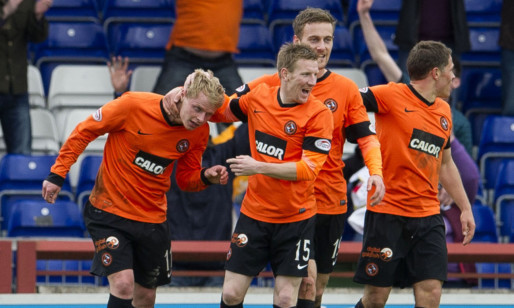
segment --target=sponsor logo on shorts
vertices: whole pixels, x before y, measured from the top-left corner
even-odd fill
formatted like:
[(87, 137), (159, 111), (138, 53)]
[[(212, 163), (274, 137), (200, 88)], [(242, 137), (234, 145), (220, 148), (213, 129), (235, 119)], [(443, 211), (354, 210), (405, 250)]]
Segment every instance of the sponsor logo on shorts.
[(442, 147), (444, 146), (445, 139), (427, 132), (422, 131), (414, 128), (409, 144), (409, 148), (419, 151), (438, 158)]
[(381, 249), (376, 247), (370, 247), (368, 246), (365, 251), (362, 252), (361, 255), (364, 258), (376, 258), (376, 259), (380, 258), (380, 255)]
[(256, 148), (257, 152), (261, 154), (276, 158), (279, 160), (283, 160), (287, 143), (285, 140), (270, 135), (259, 131), (255, 131)]
[(307, 267), (309, 265), (307, 264), (302, 265), (298, 264), (297, 266), (298, 270), (301, 270)]
[(288, 121), (284, 126), (284, 132), (288, 135), (292, 135), (296, 133), (297, 129), (297, 124), (293, 121)]
[(378, 274), (379, 270), (378, 266), (374, 263), (368, 263), (366, 266), (366, 274), (369, 276), (374, 276)]
[(113, 250), (118, 248), (119, 246), (119, 241), (116, 237), (112, 236), (109, 236), (106, 241), (106, 245), (109, 249)]
[(111, 254), (107, 253), (103, 253), (101, 257), (102, 264), (106, 267), (111, 265), (112, 261), (112, 257)]
[(107, 247), (106, 244), (106, 240), (107, 239), (104, 238), (94, 241), (95, 251), (96, 252), (98, 253), (99, 251), (103, 250)]
[(249, 240), (246, 234), (242, 233), (240, 234), (234, 233), (232, 237), (231, 242), (235, 244), (235, 245), (239, 247), (243, 247), (246, 246)]
[(380, 252), (380, 259), (386, 262), (391, 261), (391, 260), (393, 256), (393, 250), (387, 247), (385, 248), (383, 248)]
[(338, 104), (334, 99), (328, 98), (330, 99), (325, 100), (324, 104), (330, 111), (335, 112), (338, 108)]
[(136, 156), (133, 162), (135, 165), (139, 167), (145, 171), (155, 175), (163, 174), (167, 166), (171, 164), (174, 161), (169, 159), (164, 158), (141, 151), (139, 151)]

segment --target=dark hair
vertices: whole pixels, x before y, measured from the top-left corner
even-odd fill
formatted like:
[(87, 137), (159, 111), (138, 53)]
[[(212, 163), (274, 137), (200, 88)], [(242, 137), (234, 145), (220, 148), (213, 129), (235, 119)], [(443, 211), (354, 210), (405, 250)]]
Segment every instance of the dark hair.
[(452, 51), (442, 43), (434, 41), (419, 41), (412, 49), (409, 54), (407, 61), (407, 68), (409, 76), (411, 80), (420, 80), (425, 78), (433, 68), (437, 67), (442, 70), (447, 65)]
[(331, 14), (328, 10), (323, 10), (325, 9), (307, 7), (307, 8), (301, 11), (295, 18), (292, 25), (293, 26), (294, 34), (301, 39), (305, 25), (312, 23), (331, 23), (334, 30), (337, 21)]

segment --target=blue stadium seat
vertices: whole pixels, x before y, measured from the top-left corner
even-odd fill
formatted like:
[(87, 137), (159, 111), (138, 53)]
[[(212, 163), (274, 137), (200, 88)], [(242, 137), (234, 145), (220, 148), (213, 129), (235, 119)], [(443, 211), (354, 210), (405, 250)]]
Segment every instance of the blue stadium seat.
[(474, 148), (475, 154), (478, 149), (478, 145), (479, 145), (482, 132), (483, 125), (486, 118), (490, 115), (499, 115), (500, 110), (491, 111), (470, 112), (467, 117), (471, 125), (472, 135), (472, 143)]
[(463, 66), (470, 65), (497, 65), (500, 63), (501, 55), (501, 50), (498, 44), (499, 36), (499, 28), (493, 27), (469, 27), (471, 50), (462, 54), (461, 57), (461, 62)]
[(259, 23), (266, 24), (265, 19), (265, 8), (263, 2), (260, 0), (243, 0), (243, 12), (242, 23)]
[[(371, 59), (367, 46), (365, 42), (360, 23), (358, 23), (350, 28), (351, 36), (353, 38), (353, 42), (354, 52), (356, 56), (356, 61), (358, 65), (362, 66), (368, 64)], [(396, 26), (392, 25), (381, 25), (377, 24), (376, 29), (380, 36), (383, 40), (385, 44), (387, 49), (393, 58), (394, 59), (398, 59), (398, 46), (394, 42)]]
[(351, 36), (349, 30), (344, 26), (340, 25), (336, 25), (334, 35), (333, 47), (329, 62), (329, 67), (355, 67), (355, 58), (353, 44)]
[(174, 1), (170, 0), (147, 0), (143, 1), (125, 0), (109, 0), (104, 2), (103, 15), (104, 23), (112, 21), (116, 19), (126, 20), (129, 19), (169, 19), (173, 20), (175, 17), (175, 8)]
[(500, 162), (497, 171), (497, 176), (496, 183), (494, 187), (494, 193), (495, 207), (498, 219), (500, 223), (500, 235), (503, 236), (510, 237), (514, 228), (514, 158), (509, 159), (505, 159)]
[(80, 209), (84, 209), (83, 208), (88, 199), (96, 180), (97, 173), (101, 164), (103, 156), (98, 155), (89, 155), (84, 157), (81, 163), (79, 173), (76, 191), (76, 201)]
[[(502, 2), (502, 0), (471, 0), (464, 0), (467, 21), (471, 26), (475, 25), (496, 26), (500, 25)], [(509, 0), (503, 0), (504, 2)]]
[(268, 28), (262, 24), (256, 23), (252, 23), (248, 24), (241, 24), (240, 29), (238, 47), (240, 53), (235, 55), (236, 62), (240, 65), (248, 65), (269, 66), (273, 67), (275, 64), (275, 54), (272, 43), (270, 33)]
[(271, 28), (275, 22), (280, 21), (287, 20), (291, 21), (297, 16), (298, 12), (308, 7), (320, 8), (324, 9), (329, 10), (334, 17), (340, 22), (343, 22), (344, 14), (341, 1), (339, 0), (293, 0), (295, 1), (287, 0), (275, 0), (270, 2), (268, 9), (268, 22)]
[[(396, 25), (399, 17), (399, 13), (401, 9), (402, 0), (375, 0), (370, 10), (371, 17), (375, 25), (386, 24)], [(349, 0), (348, 14), (346, 24), (349, 28), (359, 20), (357, 10), (357, 4), (358, 0)]]
[(476, 228), (474, 237), (472, 242), (489, 242), (498, 243), (498, 237), (496, 224), (495, 217), (494, 213), (490, 207), (483, 205), (479, 202), (476, 202), (472, 207), (473, 215), (475, 219)]
[(277, 54), (280, 48), (284, 43), (293, 41), (294, 31), (292, 27), (292, 20), (283, 20), (279, 22), (275, 22), (273, 26), (269, 28), (271, 33), (272, 41), (273, 46), (275, 54)]
[(472, 113), (492, 113), (501, 111), (501, 91), (502, 81), (500, 67), (469, 67), (467, 66), (463, 68), (461, 76), (461, 86), (458, 91), (459, 97), (460, 110), (468, 117)]
[(102, 27), (98, 22), (82, 21), (75, 22), (55, 21), (49, 23), (49, 35), (47, 40), (39, 44), (33, 44), (34, 61), (41, 73), (46, 94), (48, 93), (50, 76), (54, 67), (61, 64), (76, 64), (80, 63), (95, 64), (105, 64), (109, 59), (109, 52), (106, 37)]
[(164, 58), (166, 45), (169, 39), (172, 27), (172, 22), (119, 22), (121, 23), (111, 24), (107, 31), (109, 46), (112, 54), (129, 57), (131, 62), (138, 63), (161, 63)]
[(50, 21), (76, 21), (80, 20), (95, 21), (99, 21), (99, 9), (96, 0), (53, 0), (52, 4), (48, 11), (45, 13), (45, 17)]
[(364, 63), (363, 63), (360, 68), (365, 74), (368, 80), (369, 86), (379, 85), (381, 84), (385, 84), (388, 82), (383, 74), (381, 70), (375, 62), (371, 60), (369, 60)]
[(493, 189), (495, 184), (493, 179), (497, 176), (501, 160), (510, 157), (514, 157), (514, 117), (502, 116), (497, 116), (491, 115), (485, 120), (482, 131), (481, 139), (478, 150), (477, 162), (479, 160), (480, 173), (486, 189)]
[[(2, 224), (2, 229), (5, 229), (5, 222), (10, 213), (10, 208), (12, 204), (21, 199), (27, 199), (42, 200), (41, 193), (42, 183), (48, 175), (51, 167), (54, 163), (56, 159), (57, 155), (22, 155), (8, 154), (3, 156), (0, 162), (0, 212), (4, 220)], [(59, 195), (59, 200), (73, 200), (73, 194), (68, 179), (66, 179)]]
[[(476, 263), (477, 273), (511, 273), (512, 271), (511, 264), (505, 263)], [(478, 288), (492, 288), (496, 289), (501, 288), (505, 288), (510, 289), (511, 285), (510, 279), (488, 279), (480, 278)]]
[(44, 200), (19, 200), (12, 205), (11, 213), (7, 225), (7, 237), (25, 236), (34, 237), (84, 237), (84, 233), (85, 229), (82, 216), (76, 203), (72, 201), (57, 201), (53, 204), (49, 204)]

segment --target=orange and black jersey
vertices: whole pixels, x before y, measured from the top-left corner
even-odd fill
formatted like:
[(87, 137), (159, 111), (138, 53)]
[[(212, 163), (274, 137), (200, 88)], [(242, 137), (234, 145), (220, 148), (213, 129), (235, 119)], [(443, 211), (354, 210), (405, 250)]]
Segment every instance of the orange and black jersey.
[[(310, 218), (316, 213), (316, 200), (314, 194), (314, 179), (325, 161), (330, 148), (330, 141), (332, 137), (333, 121), (329, 110), (318, 100), (311, 95), (305, 104), (283, 104), (279, 95), (279, 87), (273, 87), (263, 84), (241, 97), (230, 100), (229, 107), (225, 103), (211, 119), (213, 121), (223, 120), (223, 108), (230, 108), (232, 114), (240, 120), (248, 123), (251, 154), (255, 160), (270, 163), (300, 162), (309, 167), (301, 168), (297, 167), (297, 180), (293, 181), (278, 179), (260, 174), (249, 176), (247, 191), (241, 207), (241, 212), (250, 217), (257, 220), (272, 223), (285, 223), (294, 222)], [(309, 176), (303, 178), (301, 174), (300, 170), (308, 170)]]
[[(327, 159), (316, 179), (315, 186), (315, 193), (317, 201), (317, 213), (333, 215), (345, 213), (347, 209), (347, 184), (343, 175), (344, 164), (342, 158), (345, 139), (356, 144), (358, 138), (375, 135), (373, 131), (357, 85), (350, 79), (327, 70), (325, 74), (318, 80), (312, 91), (313, 95), (327, 106), (332, 113), (334, 124), (332, 139), (332, 146)], [(280, 85), (278, 73), (271, 75), (265, 75), (254, 80), (237, 90), (240, 95), (254, 89), (258, 85), (264, 83), (271, 86)], [(380, 167), (375, 170), (370, 167), (370, 173), (382, 175)]]
[(390, 83), (360, 90), (367, 110), (375, 112), (377, 135), (381, 145), (384, 170), (384, 183), (386, 187), (386, 193), (382, 203), (373, 207), (368, 205), (367, 209), (371, 211), (411, 217), (424, 217), (440, 213), (440, 203), (437, 197), (440, 169), (444, 150), (450, 147), (450, 135), (452, 127), (450, 106), (439, 97), (432, 103), (427, 101), (410, 85), (394, 83)]
[(209, 138), (209, 126), (206, 124), (192, 131), (181, 125), (172, 124), (165, 115), (161, 102), (162, 96), (153, 93), (127, 92), (121, 97), (106, 104), (83, 122), (79, 123), (61, 149), (55, 164), (51, 168), (52, 173), (64, 178), (73, 164), (91, 141), (104, 134), (108, 133), (102, 161), (90, 199), (93, 206), (116, 215), (133, 220), (152, 223), (161, 223), (165, 221), (167, 205), (165, 194), (170, 186), (170, 178), (173, 163), (177, 163), (177, 183), (183, 190), (196, 191), (205, 189), (207, 181), (201, 174), (201, 159)]

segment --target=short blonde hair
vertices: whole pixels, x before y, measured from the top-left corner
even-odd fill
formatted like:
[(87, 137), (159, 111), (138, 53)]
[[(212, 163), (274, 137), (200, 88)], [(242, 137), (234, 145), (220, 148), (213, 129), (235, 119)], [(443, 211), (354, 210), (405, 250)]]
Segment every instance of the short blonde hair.
[(191, 83), (187, 86), (186, 97), (189, 98), (196, 98), (202, 92), (216, 108), (220, 108), (224, 100), (225, 90), (221, 84), (218, 78), (214, 76), (213, 72), (210, 70), (205, 71), (201, 69), (196, 69), (192, 78)]

